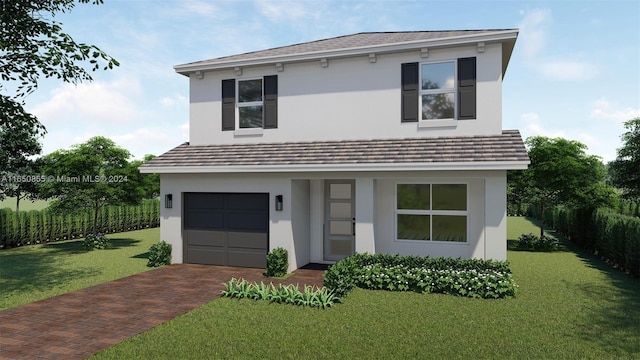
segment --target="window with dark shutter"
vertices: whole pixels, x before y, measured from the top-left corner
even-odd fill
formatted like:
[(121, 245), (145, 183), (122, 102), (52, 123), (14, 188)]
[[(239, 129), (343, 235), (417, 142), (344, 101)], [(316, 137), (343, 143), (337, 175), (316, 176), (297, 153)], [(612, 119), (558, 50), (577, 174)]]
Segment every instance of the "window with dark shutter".
[(278, 84), (277, 75), (273, 75), (269, 76), (264, 76), (264, 129), (268, 129), (277, 128), (277, 106), (278, 88)]
[(418, 82), (419, 78), (419, 63), (402, 63), (401, 78), (401, 97), (401, 111), (402, 115), (401, 120), (403, 122), (418, 122), (419, 95), (419, 86)]
[(458, 59), (458, 119), (476, 119), (476, 57), (471, 57), (469, 58), (462, 58)]
[(235, 79), (228, 79), (226, 80), (222, 80), (222, 131), (235, 130)]

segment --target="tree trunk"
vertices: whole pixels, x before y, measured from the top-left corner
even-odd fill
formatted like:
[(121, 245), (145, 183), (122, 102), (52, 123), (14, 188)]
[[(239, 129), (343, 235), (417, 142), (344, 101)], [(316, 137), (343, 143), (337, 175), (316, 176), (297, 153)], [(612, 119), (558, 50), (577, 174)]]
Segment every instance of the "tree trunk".
[(16, 212), (19, 212), (19, 207), (21, 195), (19, 191), (17, 192), (16, 201)]
[(541, 199), (540, 202), (540, 237), (541, 239), (544, 235), (544, 220), (545, 218), (544, 213), (545, 209), (544, 205), (544, 200)]
[(95, 201), (94, 211), (94, 215), (93, 220), (94, 220), (93, 227), (93, 234), (96, 235), (97, 235), (97, 225), (98, 213), (100, 205), (98, 200)]

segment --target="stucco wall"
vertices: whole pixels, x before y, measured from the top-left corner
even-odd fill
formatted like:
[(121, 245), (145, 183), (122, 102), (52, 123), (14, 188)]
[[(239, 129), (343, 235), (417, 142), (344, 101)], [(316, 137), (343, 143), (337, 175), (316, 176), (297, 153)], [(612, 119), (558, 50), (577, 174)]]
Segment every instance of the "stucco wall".
[[(257, 176), (250, 174), (161, 174), (161, 194), (173, 193), (173, 209), (161, 208), (161, 239), (173, 244), (172, 262), (181, 263), (183, 259), (181, 212), (182, 214), (182, 192), (247, 192), (270, 193), (269, 248), (283, 247), (289, 251), (290, 271), (311, 262), (322, 262), (323, 250), (324, 179), (356, 179), (356, 251), (441, 256), (487, 258), (506, 260), (506, 171), (422, 171), (418, 172), (309, 173), (273, 174), (261, 174)], [(468, 228), (469, 241), (463, 244), (455, 243), (419, 241), (395, 241), (395, 184), (399, 182), (463, 182), (468, 184), (468, 207), (469, 211)], [(274, 196), (283, 194), (284, 204), (283, 211), (275, 211)]]
[[(370, 63), (368, 56), (329, 60), (329, 67), (323, 68), (319, 61), (285, 64), (283, 72), (278, 72), (274, 66), (248, 67), (242, 69), (242, 75), (238, 76), (231, 69), (204, 73), (203, 79), (192, 76), (190, 80), (190, 142), (194, 145), (235, 143), (385, 138), (487, 134), (498, 134), (502, 131), (501, 96), (501, 44), (487, 44), (485, 52), (479, 54), (474, 46), (429, 50), (429, 58), (421, 58), (420, 51), (378, 55), (376, 63)], [(456, 127), (440, 128), (420, 128), (417, 123), (400, 123), (401, 98), (400, 89), (401, 64), (408, 62), (426, 62), (448, 60), (473, 56), (477, 57), (477, 120), (459, 120)], [(265, 129), (261, 135), (242, 136), (233, 131), (221, 131), (221, 79), (247, 79), (278, 74), (278, 129)]]

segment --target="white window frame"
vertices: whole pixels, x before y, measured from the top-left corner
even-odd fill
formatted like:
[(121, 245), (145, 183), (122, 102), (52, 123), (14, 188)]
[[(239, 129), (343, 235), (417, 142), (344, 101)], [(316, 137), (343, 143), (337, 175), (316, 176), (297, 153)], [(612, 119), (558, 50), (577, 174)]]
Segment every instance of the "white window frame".
[[(401, 181), (394, 183), (394, 242), (401, 242), (433, 244), (468, 245), (470, 242), (469, 236), (470, 230), (469, 201), (470, 197), (469, 186), (469, 182), (459, 181), (434, 180), (436, 181), (421, 182)], [(430, 221), (429, 240), (398, 239), (398, 215), (402, 214), (411, 215), (427, 215), (431, 217), (435, 215), (465, 216), (466, 222), (466, 233), (465, 235), (466, 241), (462, 242), (450, 241), (437, 241), (433, 240), (433, 221)], [(432, 206), (433, 194), (433, 185), (442, 185), (440, 184), (451, 185), (466, 185), (466, 210), (433, 210)], [(398, 185), (403, 185), (405, 184), (413, 185), (417, 184), (430, 186), (429, 210), (398, 209)]]
[[(257, 134), (261, 134), (264, 127), (264, 79), (261, 77), (250, 78), (236, 79), (236, 86), (235, 103), (236, 107), (235, 112), (235, 117), (236, 133), (245, 134), (253, 133)], [(252, 106), (262, 106), (263, 111), (262, 114), (262, 126), (258, 128), (244, 128), (240, 127), (240, 116), (239, 111), (241, 107), (250, 107)], [(262, 89), (262, 101), (244, 102), (241, 103), (239, 98), (240, 86), (240, 82), (249, 81), (253, 80), (260, 80)]]
[[(418, 127), (439, 127), (456, 126), (456, 123), (458, 115), (458, 98), (457, 94), (458, 82), (458, 65), (456, 59), (446, 60), (419, 63), (419, 109), (418, 114), (419, 116)], [(423, 90), (422, 85), (423, 65), (437, 64), (439, 63), (453, 63), (454, 69), (454, 83), (452, 89), (437, 89)], [(453, 118), (439, 119), (422, 119), (423, 95), (438, 94), (447, 94), (452, 92), (454, 101), (454, 114)]]

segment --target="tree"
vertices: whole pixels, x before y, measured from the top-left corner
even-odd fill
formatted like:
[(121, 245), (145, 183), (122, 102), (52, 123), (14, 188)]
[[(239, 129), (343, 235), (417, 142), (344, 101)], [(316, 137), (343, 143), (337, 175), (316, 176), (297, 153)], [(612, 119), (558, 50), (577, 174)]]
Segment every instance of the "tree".
[[(140, 187), (143, 194), (143, 198), (148, 199), (152, 199), (157, 198), (160, 194), (160, 175), (156, 173), (150, 174), (141, 174), (141, 183)], [(157, 156), (150, 154), (144, 155), (144, 160), (136, 160), (132, 161), (131, 166), (137, 168), (143, 164), (151, 160)]]
[[(0, 200), (8, 196), (20, 195), (21, 190), (31, 186), (24, 181), (20, 181), (19, 177), (23, 175), (30, 175), (33, 171), (33, 162), (30, 157), (40, 154), (42, 148), (39, 140), (45, 133), (44, 127), (40, 124), (34, 116), (25, 112), (21, 104), (11, 101), (7, 96), (0, 96), (0, 104), (2, 111), (0, 118)], [(19, 197), (17, 207), (19, 205)]]
[(623, 196), (630, 198), (640, 198), (640, 118), (636, 118), (625, 122), (624, 126), (628, 131), (624, 133), (621, 137), (624, 143), (622, 147), (617, 150), (617, 159), (609, 163), (609, 173), (612, 184), (623, 190)]
[(523, 171), (516, 186), (519, 191), (527, 196), (540, 207), (540, 235), (544, 236), (544, 211), (549, 207), (560, 204), (584, 207), (595, 207), (605, 205), (613, 205), (615, 197), (613, 189), (604, 183), (606, 174), (605, 169), (599, 157), (585, 154), (586, 146), (580, 142), (558, 138), (551, 139), (546, 137), (537, 136), (526, 139), (531, 164), (528, 169)]
[(90, 139), (83, 144), (75, 145), (70, 150), (60, 150), (43, 157), (41, 172), (50, 179), (41, 185), (41, 191), (44, 197), (55, 199), (50, 206), (53, 211), (72, 212), (88, 209), (92, 209), (94, 222), (93, 234), (97, 233), (97, 218), (99, 210), (105, 205), (136, 204), (141, 200), (143, 193), (140, 187), (140, 174), (137, 168), (127, 161), (131, 155), (127, 150), (118, 147), (112, 140), (98, 136)]
[[(36, 117), (26, 112), (24, 108), (24, 98), (37, 89), (40, 77), (56, 78), (68, 83), (79, 83), (83, 81), (92, 81), (92, 77), (82, 64), (88, 62), (91, 72), (102, 68), (106, 70), (119, 65), (117, 61), (95, 46), (75, 42), (72, 37), (62, 31), (61, 23), (52, 20), (57, 14), (71, 11), (76, 5), (76, 0), (0, 0), (0, 7), (0, 84), (0, 108), (1, 112), (0, 125), (0, 168), (5, 178), (24, 174), (24, 164), (29, 162), (29, 157), (40, 154), (41, 150), (39, 140), (45, 133), (45, 128)], [(0, 184), (0, 199), (4, 198), (16, 186), (3, 180)], [(78, 0), (79, 3), (101, 4), (103, 0)], [(16, 85), (12, 95), (4, 93), (9, 91), (7, 84)]]

